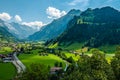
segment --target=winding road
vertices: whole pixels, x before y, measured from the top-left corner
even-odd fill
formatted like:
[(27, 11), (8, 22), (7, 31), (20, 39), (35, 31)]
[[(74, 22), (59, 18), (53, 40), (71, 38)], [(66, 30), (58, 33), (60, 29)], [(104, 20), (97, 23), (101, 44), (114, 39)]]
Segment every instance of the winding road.
[(17, 57), (17, 53), (15, 52), (13, 55), (14, 60), (12, 62), (15, 66), (17, 70), (17, 73), (21, 73), (25, 71), (26, 67), (25, 66)]
[(65, 73), (67, 69), (69, 65), (69, 63), (68, 62), (64, 60), (64, 61), (66, 65), (64, 69)]

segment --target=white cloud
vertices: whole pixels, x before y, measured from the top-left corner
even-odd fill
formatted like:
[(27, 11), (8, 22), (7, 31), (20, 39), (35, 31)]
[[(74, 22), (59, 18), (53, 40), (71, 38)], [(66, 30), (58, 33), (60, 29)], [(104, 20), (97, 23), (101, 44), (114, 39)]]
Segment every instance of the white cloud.
[(88, 5), (89, 0), (74, 0), (68, 4), (73, 6), (77, 5), (78, 3), (82, 3), (80, 4), (84, 6)]
[(44, 23), (40, 21), (35, 21), (33, 22), (24, 22), (21, 24), (26, 25), (32, 27), (36, 26), (37, 27), (41, 27), (45, 25), (46, 24), (42, 24)]
[(48, 18), (53, 19), (59, 18), (67, 14), (66, 13), (65, 11), (60, 11), (59, 9), (52, 7), (48, 7), (46, 10), (47, 15), (48, 13)]
[(22, 21), (21, 17), (19, 15), (15, 15), (14, 19), (16, 20), (14, 21), (21, 22)]
[(12, 18), (8, 13), (2, 12), (4, 13), (0, 13), (0, 19), (4, 20), (5, 21), (10, 20)]
[(35, 21), (33, 22), (22, 22), (22, 25), (24, 25), (34, 28), (32, 29), (36, 29), (37, 27), (38, 31), (42, 26), (46, 25), (42, 22), (40, 21)]

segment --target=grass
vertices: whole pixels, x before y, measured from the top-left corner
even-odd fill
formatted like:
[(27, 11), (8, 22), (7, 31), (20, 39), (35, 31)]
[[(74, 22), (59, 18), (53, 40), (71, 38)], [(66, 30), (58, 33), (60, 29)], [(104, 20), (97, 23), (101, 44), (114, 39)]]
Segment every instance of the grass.
[(53, 44), (55, 45), (52, 44), (48, 47), (50, 48), (54, 48), (58, 47), (58, 43)]
[(100, 50), (105, 52), (106, 53), (113, 54), (115, 52), (118, 45), (106, 45), (99, 47)]
[(13, 78), (14, 77), (15, 77), (16, 72), (16, 68), (11, 64), (13, 63), (0, 63), (0, 80), (9, 80)]
[(50, 54), (47, 56), (40, 56), (37, 54), (21, 54), (19, 57), (19, 58), (23, 63), (24, 64), (28, 67), (31, 65), (29, 64), (35, 63), (39, 63), (51, 66), (54, 66), (54, 63), (57, 62), (62, 62), (64, 67), (65, 65), (65, 64), (63, 60), (59, 57), (55, 55), (51, 54)]
[[(58, 46), (58, 43), (52, 44), (49, 45), (49, 48), (62, 48), (70, 50), (77, 50), (81, 49), (81, 48), (83, 45), (83, 43), (75, 42), (69, 45), (66, 45)], [(68, 43), (70, 42), (66, 43), (66, 44), (70, 44)], [(61, 44), (62, 44), (62, 43), (61, 42)]]
[(65, 46), (65, 49), (72, 50), (77, 50), (81, 49), (81, 48), (83, 45), (83, 43), (80, 43), (76, 42), (68, 46)]
[(106, 54), (106, 59), (108, 62), (109, 64), (113, 58), (113, 56), (116, 54)]
[(77, 56), (74, 54), (69, 52), (63, 51), (65, 52), (61, 52), (65, 54), (67, 58), (72, 57), (76, 62), (80, 57), (78, 54)]
[(12, 52), (12, 49), (9, 47), (2, 47), (0, 50), (0, 54), (7, 54)]

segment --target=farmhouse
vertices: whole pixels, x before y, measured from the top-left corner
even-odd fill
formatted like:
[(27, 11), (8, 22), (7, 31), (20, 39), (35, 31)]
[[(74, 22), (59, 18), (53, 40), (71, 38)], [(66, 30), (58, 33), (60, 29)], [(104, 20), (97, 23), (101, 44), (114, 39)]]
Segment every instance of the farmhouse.
[(57, 74), (55, 73), (62, 70), (62, 67), (52, 67), (50, 70), (50, 74)]

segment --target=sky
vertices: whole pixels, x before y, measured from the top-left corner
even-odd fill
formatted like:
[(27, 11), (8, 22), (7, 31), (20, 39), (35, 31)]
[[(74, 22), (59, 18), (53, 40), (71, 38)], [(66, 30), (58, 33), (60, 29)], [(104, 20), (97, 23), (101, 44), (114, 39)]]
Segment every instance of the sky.
[(110, 6), (115, 8), (116, 9), (120, 10), (120, 0), (0, 0), (0, 19), (5, 20), (3, 21), (14, 22), (12, 21), (17, 22), (25, 25), (32, 26), (40, 26), (40, 27), (49, 23), (54, 19), (55, 19), (59, 18), (63, 16), (72, 9), (78, 9), (83, 11), (87, 9), (88, 8), (98, 8), (106, 6)]

